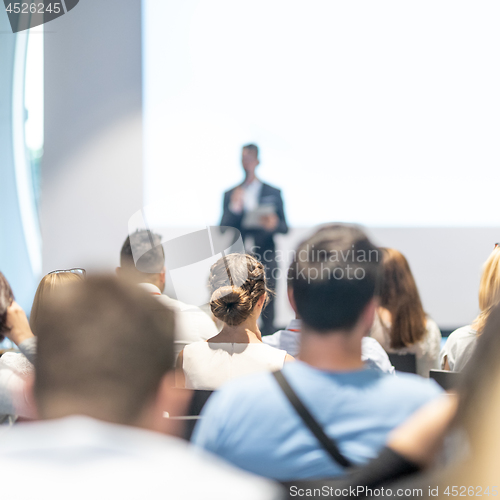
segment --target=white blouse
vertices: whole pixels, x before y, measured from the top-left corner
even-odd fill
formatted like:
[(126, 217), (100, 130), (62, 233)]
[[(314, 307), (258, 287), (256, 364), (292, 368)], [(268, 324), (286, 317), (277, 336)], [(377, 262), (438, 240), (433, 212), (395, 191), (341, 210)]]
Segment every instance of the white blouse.
[(467, 325), (456, 330), (450, 334), (440, 354), (440, 367), (444, 370), (445, 360), (445, 355), (450, 369), (450, 371), (461, 372), (474, 352), (477, 343), (478, 335), (477, 331), (473, 329), (471, 325)]
[(393, 349), (390, 346), (390, 338), (389, 334), (391, 325), (384, 322), (377, 313), (370, 333), (370, 336), (376, 339), (388, 353), (394, 353), (403, 354), (412, 353), (416, 355), (417, 373), (422, 376), (428, 378), (430, 370), (439, 368), (439, 358), (441, 339), (441, 333), (439, 327), (431, 318), (427, 317), (426, 326), (426, 334), (420, 342), (403, 348)]
[(186, 346), (183, 351), (183, 369), (185, 376), (185, 387), (192, 389), (216, 390), (226, 382), (238, 377), (259, 372), (274, 371), (281, 369), (285, 361), (286, 351), (277, 349), (263, 343), (220, 343), (196, 342)]

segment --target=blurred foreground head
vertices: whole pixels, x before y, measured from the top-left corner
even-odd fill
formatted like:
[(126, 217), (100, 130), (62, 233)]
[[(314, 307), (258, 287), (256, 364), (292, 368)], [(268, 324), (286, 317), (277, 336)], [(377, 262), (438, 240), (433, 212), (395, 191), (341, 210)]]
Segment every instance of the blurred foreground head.
[(159, 391), (167, 374), (174, 366), (173, 340), (174, 320), (172, 312), (142, 290), (126, 286), (114, 278), (104, 277), (92, 277), (84, 281), (67, 286), (54, 292), (38, 324), (38, 354), (34, 392), (35, 400), (40, 418), (47, 419), (79, 414), (110, 422), (128, 425), (142, 425), (147, 413), (155, 403)]

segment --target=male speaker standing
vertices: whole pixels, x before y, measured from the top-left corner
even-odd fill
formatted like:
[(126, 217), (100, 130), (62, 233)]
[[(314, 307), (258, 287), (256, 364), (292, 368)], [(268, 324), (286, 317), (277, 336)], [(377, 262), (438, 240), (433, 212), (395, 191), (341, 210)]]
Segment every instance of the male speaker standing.
[[(280, 190), (262, 182), (254, 173), (259, 163), (259, 148), (254, 144), (248, 144), (242, 147), (242, 164), (245, 174), (245, 179), (241, 184), (224, 193), (223, 213), (220, 225), (234, 227), (240, 231), (247, 251), (251, 253), (265, 265), (268, 284), (271, 289), (275, 289), (277, 270), (274, 236), (277, 233), (288, 233), (288, 228), (285, 217), (283, 203)], [(274, 302), (271, 297), (262, 316), (263, 323), (262, 334), (267, 335), (274, 333)]]

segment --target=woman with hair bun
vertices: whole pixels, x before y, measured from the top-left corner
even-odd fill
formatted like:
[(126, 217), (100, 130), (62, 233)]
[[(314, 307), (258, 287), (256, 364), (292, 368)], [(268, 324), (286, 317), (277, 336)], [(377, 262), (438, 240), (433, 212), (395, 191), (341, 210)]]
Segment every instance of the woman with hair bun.
[(276, 349), (263, 343), (261, 333), (256, 323), (265, 305), (270, 291), (267, 287), (264, 266), (254, 258), (248, 255), (234, 253), (221, 258), (211, 268), (209, 284), (211, 294), (210, 307), (215, 317), (224, 324), (219, 334), (205, 342), (196, 342), (186, 346), (180, 354), (177, 362), (178, 370), (177, 386), (193, 389), (215, 390), (227, 381), (240, 376), (263, 371), (273, 371), (281, 369), (285, 361), (289, 361), (295, 359), (282, 350)]

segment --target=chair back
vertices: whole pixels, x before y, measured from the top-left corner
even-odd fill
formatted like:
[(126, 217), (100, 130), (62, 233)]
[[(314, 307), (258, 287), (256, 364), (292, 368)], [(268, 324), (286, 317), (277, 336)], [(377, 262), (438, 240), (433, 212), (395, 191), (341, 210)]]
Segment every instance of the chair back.
[(186, 415), (178, 416), (169, 415), (165, 417), (167, 418), (184, 421), (184, 438), (189, 441), (191, 438), (195, 425), (200, 418), (200, 414), (207, 401), (214, 391), (210, 390), (194, 390), (178, 388), (177, 391), (188, 391), (192, 394)]
[(392, 353), (388, 354), (390, 360), (396, 371), (416, 374), (417, 372), (416, 355), (413, 353), (402, 354)]
[(456, 389), (460, 381), (462, 373), (458, 372), (455, 372), (443, 370), (430, 369), (430, 378), (434, 380), (444, 389), (448, 391), (451, 390)]

